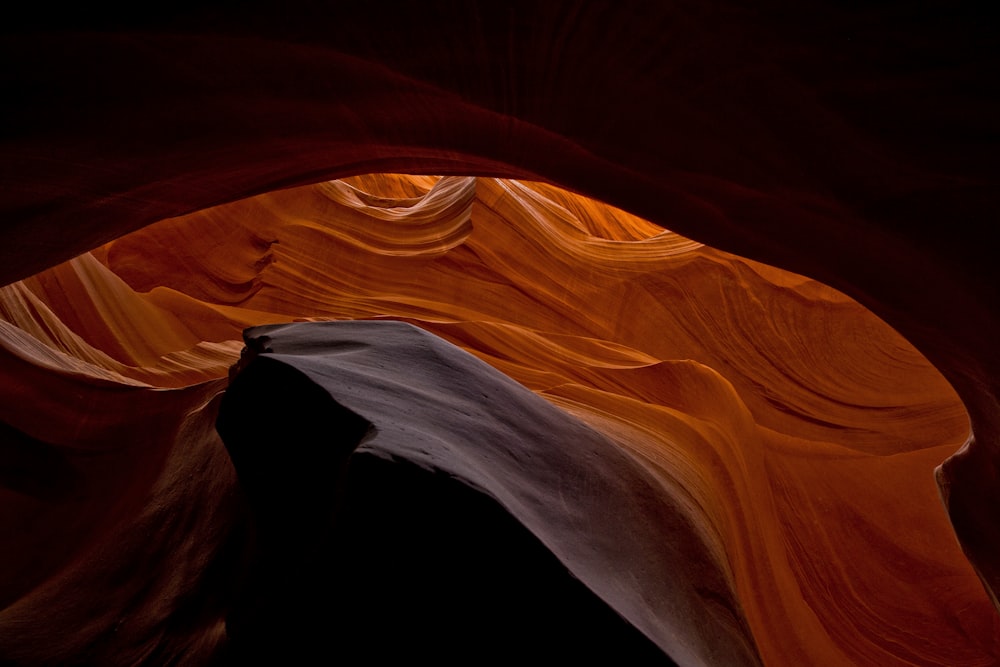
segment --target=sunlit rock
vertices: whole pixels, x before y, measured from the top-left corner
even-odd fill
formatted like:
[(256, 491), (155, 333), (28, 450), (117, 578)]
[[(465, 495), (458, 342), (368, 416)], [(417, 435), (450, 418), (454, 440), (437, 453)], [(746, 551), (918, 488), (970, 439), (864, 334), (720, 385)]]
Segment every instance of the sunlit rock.
[[(932, 469), (965, 441), (968, 417), (946, 381), (900, 336), (851, 299), (814, 281), (708, 248), (604, 205), (548, 186), (498, 179), (370, 176), (277, 192), (156, 224), (6, 289), (7, 354), (33, 373), (30, 387), (60, 408), (7, 411), (27, 452), (32, 438), (84, 488), (91, 478), (74, 456), (81, 442), (100, 441), (124, 470), (149, 470), (134, 492), (103, 487), (91, 505), (79, 506), (56, 494), (40, 505), (11, 506), (39, 522), (33, 540), (96, 540), (126, 572), (137, 555), (115, 546), (145, 526), (151, 507), (196, 522), (200, 509), (161, 486), (193, 457), (206, 460), (186, 482), (233, 497), (233, 475), (211, 427), (218, 401), (192, 405), (222, 390), (245, 326), (292, 320), (403, 319), (468, 350), (610, 440), (658, 485), (652, 502), (694, 529), (685, 542), (708, 549), (697, 565), (663, 567), (665, 578), (643, 569), (650, 581), (694, 586), (701, 604), (741, 631), (721, 644), (692, 629), (693, 609), (637, 583), (648, 605), (667, 604), (644, 623), (614, 605), (626, 588), (580, 579), (680, 664), (744, 663), (705, 650), (752, 650), (766, 665), (800, 662), (887, 663), (916, 658), (930, 665), (963, 650), (970, 661), (990, 654), (994, 622), (988, 599), (955, 543), (934, 487)], [(136, 629), (149, 652), (171, 650), (208, 659), (223, 645), (225, 619), (239, 604), (239, 564), (253, 559), (244, 509), (222, 503), (215, 511), (226, 527), (191, 553), (169, 549), (172, 532), (156, 533), (164, 548), (158, 567), (191, 572), (180, 597), (198, 599), (226, 576), (232, 597), (220, 599), (215, 614), (177, 634), (151, 624)], [(23, 623), (59, 588), (52, 566), (29, 559), (12, 562), (37, 583), (13, 591), (4, 618)], [(107, 661), (129, 656), (96, 625), (65, 634), (73, 643), (45, 645), (51, 657), (109, 640)], [(166, 627), (181, 605), (159, 592), (153, 601), (131, 598), (120, 605), (123, 618), (158, 610)], [(59, 561), (75, 587), (95, 579), (86, 541)], [(658, 527), (645, 521), (634, 539), (660, 538), (666, 554), (678, 545), (673, 519)], [(536, 481), (527, 484), (543, 517), (559, 488)], [(544, 445), (573, 460), (580, 438), (554, 434)], [(111, 527), (100, 503), (133, 503)], [(150, 442), (139, 435), (158, 410), (166, 421)], [(593, 516), (593, 531), (620, 529), (613, 516)], [(442, 394), (436, 404), (442, 419), (460, 406)], [(409, 399), (399, 394), (395, 418), (405, 425)], [(32, 648), (27, 639), (6, 645), (12, 656)], [(66, 536), (57, 516), (70, 516), (78, 532)], [(524, 410), (492, 405), (517, 423)], [(925, 628), (924, 640), (908, 639), (900, 650), (914, 626)], [(413, 352), (429, 370), (441, 361)], [(533, 531), (561, 530), (538, 519)], [(655, 539), (641, 550), (655, 558)], [(466, 426), (469, 447), (480, 436)], [(34, 474), (45, 477), (43, 456)], [(876, 630), (881, 641), (862, 641)]]
[[(0, 662), (24, 665), (230, 663), (254, 555), (254, 515), (214, 424), (246, 327), (300, 320), (400, 319), (460, 346), (611, 442), (663, 488), (653, 500), (681, 510), (711, 556), (705, 572), (684, 572), (685, 586), (715, 572), (700, 601), (739, 628), (719, 649), (749, 641), (762, 664), (975, 665), (1000, 660), (996, 591), (1000, 589), (999, 281), (992, 237), (996, 210), (997, 54), (992, 25), (975, 7), (801, 4), (791, 9), (696, 3), (354, 3), (261, 2), (176, 4), (160, 11), (26, 5), (0, 31), (3, 136), (0, 140), (0, 421)], [(681, 664), (714, 663), (695, 630), (656, 645)], [(626, 621), (649, 639), (667, 626)], [(446, 176), (365, 176), (375, 171)]]

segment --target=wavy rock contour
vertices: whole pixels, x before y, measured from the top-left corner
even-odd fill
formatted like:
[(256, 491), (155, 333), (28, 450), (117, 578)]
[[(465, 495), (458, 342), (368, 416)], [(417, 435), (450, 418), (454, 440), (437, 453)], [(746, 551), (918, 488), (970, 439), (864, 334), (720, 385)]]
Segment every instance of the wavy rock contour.
[[(6, 412), (25, 453), (38, 445), (92, 499), (83, 507), (58, 494), (16, 506), (7, 534), (20, 541), (24, 517), (38, 522), (24, 552), (50, 544), (72, 545), (57, 562), (12, 558), (7, 627), (23, 627), (68, 590), (100, 588), (136, 564), (186, 575), (156, 580), (144, 597), (124, 586), (107, 622), (75, 627), (76, 606), (62, 610), (64, 640), (39, 646), (32, 634), (11, 635), (0, 647), (6, 655), (59, 662), (86, 653), (108, 664), (173, 655), (196, 661), (224, 660), (242, 626), (258, 629), (268, 615), (246, 600), (248, 570), (255, 571), (256, 487), (246, 484), (250, 505), (240, 503), (227, 457), (212, 427), (227, 370), (237, 359), (243, 327), (292, 319), (401, 318), (464, 348), (549, 401), (544, 413), (579, 419), (617, 449), (639, 480), (605, 496), (613, 503), (652, 485), (647, 511), (674, 519), (640, 519), (629, 535), (686, 535), (604, 558), (605, 575), (580, 574), (575, 542), (561, 521), (547, 522), (557, 484), (528, 475), (493, 486), (478, 477), (489, 465), (466, 466), (445, 455), (432, 464), (495, 498), (512, 483), (533, 500), (505, 505), (502, 514), (535, 535), (573, 574), (679, 664), (717, 664), (723, 651), (758, 653), (764, 664), (946, 664), (991, 659), (996, 621), (981, 587), (952, 539), (930, 473), (967, 435), (965, 412), (945, 380), (895, 332), (845, 296), (810, 280), (705, 247), (599, 203), (544, 185), (492, 179), (406, 177), (381, 175), (284, 191), (165, 221), (5, 289), (6, 353), (22, 367), (5, 406), (15, 407), (26, 389), (51, 401), (51, 409)], [(132, 491), (102, 482), (75, 454), (81, 442), (134, 444), (102, 453), (133, 481)], [(418, 385), (401, 388), (386, 414), (400, 426), (400, 411), (424, 404), (446, 417), (456, 401)], [(391, 248), (371, 240), (379, 222), (420, 209), (434, 201), (443, 219), (401, 223)], [(550, 469), (568, 475), (579, 436), (531, 437), (553, 449)], [(645, 568), (629, 584), (615, 586), (605, 570), (616, 558), (633, 565), (640, 556), (674, 564)], [(729, 640), (706, 639), (707, 622), (690, 623), (696, 608), (736, 630)], [(625, 525), (582, 510), (602, 540)], [(141, 435), (155, 407), (163, 415), (154, 445)], [(395, 385), (370, 368), (346, 384)], [(469, 408), (526, 415), (508, 400)], [(442, 371), (436, 364), (403, 355), (401, 363), (429, 363), (413, 382)], [(34, 454), (36, 487), (46, 483), (45, 454)], [(204, 605), (198, 620), (176, 627), (189, 605)], [(703, 549), (700, 556), (669, 556), (678, 543)], [(475, 448), (462, 427), (443, 440)], [(187, 529), (190, 552), (167, 549)], [(437, 488), (403, 474), (405, 488)], [(479, 385), (477, 370), (454, 388)], [(301, 525), (328, 520), (318, 508)], [(306, 467), (336, 477), (334, 464)], [(136, 417), (132, 427), (118, 417), (123, 409)], [(639, 588), (643, 602), (621, 603)], [(206, 501), (216, 509), (206, 518), (199, 507)], [(690, 596), (677, 605), (675, 585)], [(351, 394), (335, 399), (353, 410)], [(466, 230), (454, 241), (454, 219)], [(436, 225), (440, 244), (427, 241)]]
[[(24, 5), (0, 30), (3, 135), (0, 139), (2, 485), (3, 567), (0, 658), (16, 664), (204, 663), (220, 658), (252, 523), (213, 423), (227, 368), (237, 359), (243, 327), (296, 319), (403, 318), (455, 342), (609, 437), (647, 467), (699, 520), (766, 664), (992, 664), (997, 657), (996, 590), (1000, 589), (998, 319), (992, 219), (997, 209), (997, 53), (991, 21), (975, 6), (799, 3), (793, 9), (698, 3), (507, 2), (352, 4), (256, 0), (248, 3), (175, 3), (159, 12)], [(395, 171), (482, 177), (475, 185), (449, 180), (430, 198), (433, 179), (377, 176), (332, 183), (358, 174)], [(555, 189), (557, 185), (621, 206), (649, 223)], [(354, 232), (335, 227), (338, 216), (351, 216)], [(390, 231), (407, 225), (412, 244)]]

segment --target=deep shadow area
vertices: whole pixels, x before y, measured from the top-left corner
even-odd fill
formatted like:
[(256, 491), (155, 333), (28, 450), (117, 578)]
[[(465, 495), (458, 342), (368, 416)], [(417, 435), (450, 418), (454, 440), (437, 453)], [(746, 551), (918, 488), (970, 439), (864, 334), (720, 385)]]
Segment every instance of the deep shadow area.
[(586, 588), (529, 532), (492, 499), (444, 473), (428, 471), (410, 463), (352, 451), (369, 431), (368, 422), (342, 407), (295, 369), (265, 357), (256, 359), (235, 381), (223, 401), (218, 425), (253, 510), (254, 534), (250, 551), (250, 571), (226, 626), (231, 640), (222, 664), (247, 664), (261, 660), (297, 664), (346, 660), (348, 664), (425, 659), (447, 663), (477, 664), (483, 661), (537, 659), (614, 661), (618, 664), (675, 664), (650, 641)]
[(80, 492), (83, 484), (82, 475), (74, 466), (69, 456), (57, 446), (39, 440), (6, 423), (0, 422), (0, 486), (46, 501), (65, 502)]

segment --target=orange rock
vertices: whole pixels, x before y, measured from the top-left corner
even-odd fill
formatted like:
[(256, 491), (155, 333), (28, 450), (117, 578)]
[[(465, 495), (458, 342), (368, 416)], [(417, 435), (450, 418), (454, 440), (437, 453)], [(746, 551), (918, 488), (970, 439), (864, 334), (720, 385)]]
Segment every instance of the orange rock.
[[(153, 516), (167, 512), (182, 524), (200, 510), (169, 490), (178, 451), (217, 462), (189, 473), (188, 484), (207, 483), (211, 493), (232, 494), (232, 472), (219, 469), (219, 444), (210, 431), (214, 402), (194, 410), (183, 396), (209, 396), (239, 352), (235, 338), (244, 326), (295, 319), (401, 318), (456, 343), (612, 439), (661, 482), (664, 502), (683, 509), (711, 549), (765, 664), (971, 664), (996, 655), (996, 619), (981, 585), (956, 545), (933, 484), (932, 469), (967, 438), (967, 415), (946, 380), (896, 332), (848, 297), (809, 279), (703, 246), (601, 204), (546, 185), (507, 180), (373, 175), (276, 192), (158, 223), (5, 290), (6, 350), (34, 380), (18, 379), (2, 405), (16, 406), (25, 390), (51, 393), (51, 407), (6, 411), (5, 421), (66, 458), (82, 442), (135, 442), (130, 466), (155, 466), (132, 496), (109, 487), (100, 498), (132, 498), (113, 527), (85, 529), (96, 547), (74, 546), (57, 578), (54, 564), (17, 565), (39, 583), (18, 590), (0, 623), (26, 623), (67, 586), (87, 587), (97, 567), (90, 553), (104, 553), (107, 577), (153, 555), (114, 544), (130, 544)], [(189, 571), (181, 596), (196, 599), (218, 583), (213, 572), (232, 560), (216, 536), (201, 549), (171, 550), (180, 529), (153, 534), (164, 555), (149, 567)], [(149, 651), (175, 650), (194, 659), (215, 654), (225, 605), (179, 635), (141, 623), (128, 636)], [(111, 663), (122, 649), (97, 622), (36, 654), (59, 660), (99, 645)], [(184, 606), (168, 598), (122, 600), (119, 613), (168, 620)], [(156, 409), (133, 402), (137, 425), (114, 424), (125, 399), (102, 398), (97, 388), (117, 385), (159, 402)], [(69, 516), (79, 526), (110, 520), (94, 502), (81, 507), (51, 497), (43, 516)], [(144, 444), (136, 430), (155, 410), (163, 411), (162, 445)], [(0, 641), (0, 651), (16, 656), (38, 650), (35, 636)], [(70, 540), (54, 519), (40, 519), (36, 540)], [(200, 530), (239, 519), (240, 509), (224, 505)], [(15, 505), (7, 535), (21, 541), (26, 507)], [(74, 404), (59, 387), (70, 381), (86, 402)], [(134, 458), (146, 446), (160, 452), (142, 463)], [(197, 439), (175, 437), (176, 428), (197, 430)]]
[[(991, 24), (975, 7), (802, 4), (790, 11), (723, 3), (468, 2), (360, 3), (332, 10), (323, 3), (256, 0), (235, 10), (227, 3), (177, 3), (160, 14), (25, 5), (0, 30), (3, 135), (0, 139), (0, 395), (0, 508), (3, 554), (0, 660), (17, 664), (201, 662), (222, 646), (228, 579), (210, 564), (226, 563), (243, 539), (231, 470), (212, 429), (214, 402), (244, 326), (291, 319), (393, 317), (411, 320), (458, 343), (604, 432), (656, 470), (668, 491), (699, 513), (767, 664), (990, 664), (998, 660), (1000, 397), (1000, 287), (991, 222), (1000, 206), (996, 169), (997, 51)], [(391, 171), (480, 177), (469, 215), (466, 185), (427, 177), (358, 175)], [(628, 215), (557, 189), (557, 185), (627, 209)], [(391, 233), (393, 220), (410, 227), (410, 242)], [(328, 212), (354, 221), (346, 232)]]

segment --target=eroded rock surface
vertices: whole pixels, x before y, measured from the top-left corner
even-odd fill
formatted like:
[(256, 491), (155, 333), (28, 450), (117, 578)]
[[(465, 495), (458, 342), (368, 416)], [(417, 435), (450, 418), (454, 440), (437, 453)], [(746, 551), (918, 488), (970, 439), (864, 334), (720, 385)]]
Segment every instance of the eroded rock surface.
[[(197, 662), (226, 659), (225, 619), (246, 605), (254, 520), (212, 424), (229, 367), (238, 361), (243, 327), (292, 320), (402, 319), (460, 346), (548, 401), (544, 412), (582, 421), (606, 448), (612, 442), (640, 482), (611, 494), (623, 503), (636, 492), (651, 503), (637, 529), (636, 557), (671, 560), (664, 578), (642, 567), (643, 601), (620, 604), (637, 587), (592, 574), (578, 578), (680, 664), (715, 664), (712, 651), (750, 651), (767, 664), (939, 664), (987, 662), (996, 652), (996, 619), (983, 588), (957, 546), (933, 483), (932, 469), (968, 437), (967, 414), (944, 378), (898, 334), (851, 299), (814, 281), (706, 247), (607, 206), (545, 185), (497, 179), (379, 175), (287, 190), (162, 222), (5, 289), (6, 420), (19, 433), (10, 451), (33, 452), (35, 473), (7, 476), (59, 488), (72, 478), (78, 495), (28, 495), (10, 482), (8, 535), (26, 548), (8, 555), (10, 596), (1, 620), (10, 628), (28, 625), (68, 590), (94, 591), (110, 620), (74, 625), (85, 600), (49, 618), (63, 639), (41, 643), (33, 634), (11, 633), (0, 644), (5, 654), (58, 662), (92, 653), (108, 664), (175, 653)], [(421, 387), (449, 369), (387, 336), (401, 362), (380, 361), (395, 381), (370, 368), (336, 381), (334, 371), (316, 371), (335, 400), (363, 415), (366, 411), (333, 388), (361, 383), (394, 397), (383, 407), (397, 428), (405, 428), (407, 409), (459, 424), (444, 441), (475, 448), (475, 440), (459, 438), (480, 413), (523, 430), (515, 400), (456, 403), (453, 395)], [(533, 474), (479, 478), (490, 469), (450, 450), (429, 462), (410, 451), (399, 459), (446, 471), (495, 500), (511, 485), (534, 499), (489, 506), (502, 534), (533, 535), (564, 567), (580, 565), (563, 521), (550, 522), (556, 483)], [(563, 433), (548, 439), (534, 427), (533, 441), (553, 448), (546, 470), (564, 475), (586, 462), (574, 458), (581, 438)], [(289, 345), (307, 369), (337, 336), (292, 335)], [(88, 442), (119, 469), (116, 484), (103, 483), (80, 450)], [(685, 607), (730, 620), (730, 640), (705, 640), (706, 622)], [(588, 529), (605, 540), (623, 530), (613, 516), (586, 511)], [(360, 323), (344, 353), (379, 346), (378, 327)], [(702, 557), (668, 558), (676, 542), (651, 539), (680, 529)], [(142, 584), (124, 573), (148, 567), (187, 576)], [(382, 488), (397, 473), (375, 466), (365, 480)], [(63, 544), (58, 562), (30, 558), (29, 552)], [(100, 598), (103, 570), (121, 589), (119, 598)], [(428, 366), (408, 386), (397, 380), (407, 363)], [(298, 526), (330, 518), (326, 498)], [(337, 479), (336, 465), (304, 466), (320, 478)], [(479, 369), (447, 391), (473, 391)], [(378, 230), (394, 223), (398, 236), (377, 242)], [(401, 474), (408, 488), (423, 486), (422, 475)], [(24, 396), (38, 396), (37, 409), (17, 409)], [(696, 594), (678, 608), (675, 586)], [(186, 605), (204, 605), (211, 610), (189, 618)], [(294, 478), (299, 457), (290, 457), (284, 474)], [(577, 492), (560, 500), (582, 512)], [(257, 611), (243, 627), (261, 627)]]
[[(991, 224), (1000, 205), (996, 165), (998, 54), (992, 22), (977, 6), (895, 3), (849, 7), (807, 2), (784, 8), (679, 2), (327, 3), (257, 0), (245, 3), (174, 3), (158, 12), (25, 5), (0, 30), (3, 135), (0, 139), (0, 324), (2, 393), (0, 658), (16, 664), (195, 664), (220, 658), (227, 613), (241, 584), (249, 514), (213, 420), (244, 327), (300, 319), (401, 318), (456, 343), (611, 439), (703, 518), (703, 539), (724, 566), (764, 664), (992, 664), (998, 660), (996, 592), (1000, 587), (999, 277)], [(339, 180), (380, 170), (455, 175), (464, 178), (378, 177)], [(644, 216), (644, 221), (538, 182), (558, 184)]]

